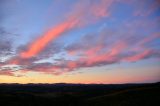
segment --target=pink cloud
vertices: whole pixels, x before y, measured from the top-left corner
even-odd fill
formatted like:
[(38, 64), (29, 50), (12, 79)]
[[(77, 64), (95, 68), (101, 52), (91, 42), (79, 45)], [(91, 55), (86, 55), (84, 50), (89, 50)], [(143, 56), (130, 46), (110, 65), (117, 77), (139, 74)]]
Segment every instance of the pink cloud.
[(145, 44), (150, 42), (156, 39), (159, 39), (160, 37), (160, 32), (156, 32), (158, 33), (154, 33), (154, 34), (147, 37), (142, 40), (139, 44), (141, 45), (145, 45)]
[(4, 75), (11, 76), (15, 76), (15, 75), (12, 71), (8, 70), (10, 71), (0, 71), (0, 75)]
[[(85, 24), (83, 20), (85, 20), (87, 14), (94, 14), (92, 15), (98, 19), (105, 16), (105, 14), (108, 14), (108, 10), (107, 10), (113, 1), (111, 0), (100, 0), (98, 4), (91, 5), (90, 8), (91, 8), (89, 12), (89, 13), (87, 11), (82, 8), (76, 8), (74, 12), (63, 22), (54, 27), (47, 31), (47, 32), (37, 39), (36, 39), (28, 45), (28, 47), (27, 51), (23, 51), (20, 53), (20, 57), (23, 58), (30, 58), (35, 56), (45, 49), (46, 47), (50, 42), (55, 40), (56, 38), (60, 36), (64, 33), (75, 28), (80, 25), (82, 25), (84, 26)], [(81, 2), (80, 4), (77, 5), (81, 5)]]
[(141, 60), (146, 58), (150, 56), (152, 56), (153, 52), (150, 50), (146, 50), (140, 53), (138, 53), (132, 56), (125, 58), (126, 61), (133, 62)]

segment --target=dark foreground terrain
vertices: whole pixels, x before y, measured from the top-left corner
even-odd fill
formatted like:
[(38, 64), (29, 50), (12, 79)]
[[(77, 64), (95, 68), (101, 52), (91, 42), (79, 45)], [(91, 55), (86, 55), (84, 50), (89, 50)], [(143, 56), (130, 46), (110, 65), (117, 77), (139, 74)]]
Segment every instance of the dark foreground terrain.
[(160, 83), (148, 84), (118, 84), (110, 85), (112, 84), (107, 85), (103, 84), (65, 84), (61, 83), (59, 84), (28, 84), (24, 85), (18, 84), (0, 84), (0, 106), (160, 106)]

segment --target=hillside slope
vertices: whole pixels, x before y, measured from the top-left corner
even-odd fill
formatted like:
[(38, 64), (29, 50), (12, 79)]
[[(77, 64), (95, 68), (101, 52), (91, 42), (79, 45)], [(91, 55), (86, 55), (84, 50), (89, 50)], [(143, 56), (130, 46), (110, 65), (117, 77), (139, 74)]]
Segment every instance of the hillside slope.
[(101, 96), (87, 99), (85, 104), (88, 106), (156, 106), (160, 105), (160, 87), (158, 86), (156, 87), (147, 87), (132, 89), (123, 90), (118, 92), (116, 92), (103, 96)]

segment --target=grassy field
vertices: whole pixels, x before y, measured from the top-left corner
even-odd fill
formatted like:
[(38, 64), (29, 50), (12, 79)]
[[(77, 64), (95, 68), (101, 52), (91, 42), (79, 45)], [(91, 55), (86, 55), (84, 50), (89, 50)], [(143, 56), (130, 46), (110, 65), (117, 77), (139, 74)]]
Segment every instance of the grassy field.
[(114, 85), (94, 84), (87, 84), (89, 85), (83, 84), (29, 84), (25, 85), (15, 84), (0, 84), (0, 102), (1, 106), (54, 106), (156, 106), (160, 105), (160, 83), (156, 83), (154, 84), (118, 84)]
[(90, 98), (86, 101), (86, 105), (89, 106), (157, 106), (159, 104), (160, 106), (160, 88), (158, 87), (145, 87), (141, 88), (131, 89), (124, 90), (117, 92), (112, 93), (107, 95), (96, 97)]

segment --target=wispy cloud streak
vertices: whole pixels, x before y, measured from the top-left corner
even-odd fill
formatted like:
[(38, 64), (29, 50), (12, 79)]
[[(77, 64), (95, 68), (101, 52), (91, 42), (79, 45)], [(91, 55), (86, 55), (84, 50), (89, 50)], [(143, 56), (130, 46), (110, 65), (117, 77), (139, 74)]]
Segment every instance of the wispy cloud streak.
[(83, 20), (85, 20), (87, 14), (91, 14), (92, 16), (97, 18), (98, 19), (107, 15), (108, 14), (108, 10), (107, 10), (111, 4), (112, 2), (112, 0), (100, 0), (98, 4), (91, 5), (91, 7), (89, 8), (91, 8), (89, 12), (87, 12), (81, 8), (76, 8), (76, 9), (73, 14), (70, 15), (68, 19), (63, 22), (52, 28), (39, 38), (35, 40), (28, 46), (28, 50), (26, 51), (22, 51), (24, 52), (20, 53), (20, 57), (23, 58), (30, 58), (37, 55), (39, 53), (52, 41), (54, 41), (57, 37), (70, 30), (71, 30), (76, 27), (80, 25), (84, 25)]

